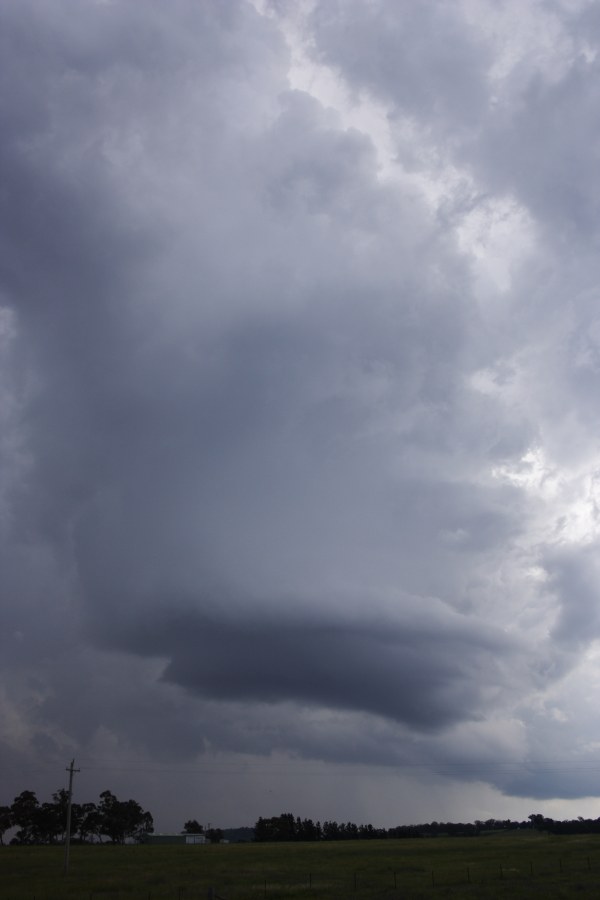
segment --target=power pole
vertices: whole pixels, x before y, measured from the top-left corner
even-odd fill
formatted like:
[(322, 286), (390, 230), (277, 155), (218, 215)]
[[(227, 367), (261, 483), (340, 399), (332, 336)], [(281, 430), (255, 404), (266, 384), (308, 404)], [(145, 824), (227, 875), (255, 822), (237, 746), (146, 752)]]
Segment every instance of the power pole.
[(64, 870), (65, 876), (68, 872), (69, 864), (71, 825), (72, 798), (73, 788), (73, 779), (74, 773), (78, 773), (80, 770), (74, 768), (74, 758), (66, 770), (69, 774), (69, 780), (68, 795), (66, 824), (65, 845)]

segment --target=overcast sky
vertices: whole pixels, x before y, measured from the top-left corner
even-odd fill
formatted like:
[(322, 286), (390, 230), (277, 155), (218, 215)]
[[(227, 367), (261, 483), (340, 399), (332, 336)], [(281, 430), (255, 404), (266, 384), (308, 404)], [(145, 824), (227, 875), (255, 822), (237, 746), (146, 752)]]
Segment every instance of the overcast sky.
[(278, 813), (381, 824), (497, 817), (600, 815), (600, 421), (600, 4), (594, 0), (143, 0), (4, 0), (0, 7), (0, 603), (0, 804), (29, 787), (43, 799), (66, 782), (65, 766), (77, 760), (76, 799), (93, 801), (106, 787), (151, 809), (158, 830), (180, 829), (187, 817), (228, 827)]

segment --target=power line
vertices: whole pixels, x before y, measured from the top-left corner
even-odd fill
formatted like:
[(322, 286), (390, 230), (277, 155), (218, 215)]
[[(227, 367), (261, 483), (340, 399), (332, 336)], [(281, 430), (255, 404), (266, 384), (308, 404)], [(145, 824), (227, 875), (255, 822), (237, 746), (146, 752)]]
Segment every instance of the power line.
[[(337, 764), (331, 761), (322, 761), (323, 768), (315, 768), (319, 763), (314, 761), (296, 764), (287, 762), (213, 762), (195, 766), (147, 765), (126, 764), (110, 760), (91, 760), (87, 765), (84, 758), (76, 772), (135, 772), (141, 774), (206, 775), (245, 775), (252, 774), (318, 776), (344, 776), (375, 775), (388, 776), (395, 773), (430, 773), (463, 775), (494, 774), (512, 775), (525, 773), (530, 774), (537, 772), (541, 774), (577, 772), (583, 774), (600, 771), (600, 760), (543, 760), (533, 759), (521, 761), (488, 761), (484, 760), (460, 761), (405, 762), (390, 764)], [(55, 772), (57, 767), (50, 765), (28, 765), (3, 767), (15, 771), (26, 769), (31, 772)]]
[(203, 774), (289, 774), (324, 776), (331, 777), (331, 766), (335, 766), (335, 774), (342, 776), (346, 775), (354, 777), (361, 774), (376, 774), (387, 775), (400, 772), (426, 773), (430, 772), (463, 774), (490, 773), (507, 774), (540, 772), (544, 773), (577, 771), (593, 773), (600, 770), (600, 761), (584, 761), (578, 762), (563, 760), (550, 761), (528, 760), (509, 762), (473, 761), (467, 762), (406, 762), (394, 764), (370, 765), (365, 764), (347, 765), (324, 762), (325, 769), (314, 769), (315, 762), (304, 765), (297, 765), (286, 763), (238, 763), (216, 762), (192, 767), (124, 765), (120, 763), (94, 763), (82, 766), (82, 771), (114, 771), (129, 772), (133, 771), (145, 774), (163, 774), (167, 773), (184, 775)]

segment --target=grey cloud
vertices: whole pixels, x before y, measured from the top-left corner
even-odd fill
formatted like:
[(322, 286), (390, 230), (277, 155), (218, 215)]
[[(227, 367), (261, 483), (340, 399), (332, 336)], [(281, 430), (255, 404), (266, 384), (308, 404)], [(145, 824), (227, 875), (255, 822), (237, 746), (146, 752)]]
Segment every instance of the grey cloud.
[(491, 121), (473, 157), (476, 166), (483, 166), (492, 189), (514, 192), (541, 221), (548, 224), (563, 240), (573, 232), (573, 239), (582, 240), (596, 231), (598, 200), (588, 149), (597, 139), (597, 128), (593, 111), (598, 99), (594, 64), (578, 60), (558, 83), (549, 84), (540, 79), (532, 79), (516, 107), (498, 113)]
[[(548, 8), (542, 12), (549, 17), (539, 25), (547, 28), (549, 20), (560, 37), (573, 43), (573, 53), (568, 62), (560, 56), (553, 71), (543, 70), (534, 56), (527, 65), (516, 60), (514, 73), (509, 68), (503, 80), (490, 74), (498, 52), (487, 30), (456, 3), (443, 6), (429, 2), (411, 8), (354, 3), (324, 8), (318, 4), (314, 18), (314, 31), (318, 57), (338, 68), (357, 91), (365, 90), (391, 104), (392, 116), (411, 117), (424, 126), (424, 139), (438, 152), (476, 174), (479, 187), (494, 194), (514, 194), (548, 230), (548, 239), (580, 239), (596, 232), (597, 211), (593, 157), (588, 150), (596, 142), (597, 66), (595, 51), (597, 42), (593, 5), (567, 15)], [(420, 168), (428, 164), (415, 156), (412, 163)], [(488, 4), (482, 3), (481, 14), (484, 22)], [(399, 143), (400, 158), (405, 155)]]
[(556, 595), (560, 612), (554, 627), (553, 635), (556, 641), (562, 643), (568, 648), (576, 649), (594, 639), (598, 633), (600, 622), (598, 611), (598, 576), (597, 545), (594, 543), (584, 548), (562, 548), (548, 553), (544, 561), (549, 578), (549, 587)]
[[(362, 615), (352, 622), (342, 622), (323, 616), (313, 622), (308, 614), (276, 617), (231, 615), (225, 619), (211, 614), (166, 612), (155, 622), (150, 613), (144, 623), (137, 620), (120, 632), (124, 648), (146, 655), (170, 658), (163, 677), (205, 697), (271, 702), (292, 701), (374, 713), (424, 729), (438, 728), (462, 719), (480, 715), (483, 707), (482, 688), (475, 675), (485, 665), (489, 682), (509, 681), (504, 659), (515, 651), (504, 635), (478, 628), (456, 615), (438, 613), (434, 622), (422, 622), (418, 608), (404, 625), (385, 618), (374, 624)], [(295, 602), (292, 609), (302, 609), (302, 603)]]
[(487, 70), (491, 56), (485, 44), (469, 25), (456, 4), (441, 5), (432, 2), (392, 7), (384, 2), (369, 3), (317, 4), (313, 20), (317, 58), (340, 67), (348, 80), (356, 89), (367, 88), (390, 99), (402, 113), (421, 119), (443, 122), (454, 133), (478, 120), (485, 109)]
[[(459, 17), (459, 6), (420, 5), (402, 15), (384, 4), (319, 4), (307, 23), (320, 63), (334, 66), (352, 89), (373, 91), (393, 117), (406, 115), (476, 181), (480, 198), (514, 192), (541, 226), (533, 266), (516, 269), (509, 295), (481, 299), (471, 260), (440, 207), (467, 212), (463, 187), (449, 187), (438, 208), (414, 183), (381, 179), (376, 142), (287, 80), (290, 56), (276, 17), (261, 17), (249, 3), (149, 5), (73, 3), (45, 4), (9, 2), (3, 6), (3, 127), (2, 304), (13, 312), (15, 334), (2, 341), (3, 402), (1, 595), (3, 660), (7, 707), (22, 723), (23, 759), (101, 750), (164, 764), (208, 754), (291, 754), (338, 763), (443, 763), (441, 745), (453, 735), (453, 760), (466, 757), (470, 727), (482, 727), (481, 752), (494, 746), (497, 723), (520, 715), (532, 746), (543, 728), (528, 712), (536, 693), (560, 688), (589, 639), (596, 575), (591, 551), (560, 555), (540, 537), (543, 504), (508, 477), (529, 447), (541, 441), (567, 465), (574, 454), (562, 411), (576, 409), (583, 454), (594, 444), (588, 421), (595, 386), (594, 300), (587, 288), (598, 266), (571, 240), (572, 263), (559, 251), (563, 219), (593, 233), (592, 154), (593, 63), (576, 62), (555, 84), (532, 81), (498, 113), (490, 113), (487, 77), (495, 46)], [(486, 779), (509, 791), (544, 790), (533, 776), (510, 780), (492, 773)], [(570, 167), (562, 195), (549, 193), (565, 152)], [(572, 287), (575, 325), (563, 334), (564, 298)], [(571, 109), (571, 135), (564, 138), (551, 111)], [(553, 575), (550, 585), (531, 576), (537, 565)], [(486, 767), (472, 764), (464, 778), (485, 777)], [(553, 631), (539, 632), (552, 621), (558, 597), (562, 610)], [(481, 371), (498, 375), (479, 391)], [(4, 734), (11, 761), (17, 736)], [(409, 142), (416, 159), (422, 155), (418, 137)]]

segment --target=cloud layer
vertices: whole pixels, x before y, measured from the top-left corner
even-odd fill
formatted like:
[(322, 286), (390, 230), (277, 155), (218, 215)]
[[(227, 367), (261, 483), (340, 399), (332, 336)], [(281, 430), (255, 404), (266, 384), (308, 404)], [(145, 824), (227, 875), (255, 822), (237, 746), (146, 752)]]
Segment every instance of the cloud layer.
[[(59, 771), (65, 756), (131, 766), (205, 765), (209, 760), (311, 760), (335, 777), (336, 766), (363, 765), (370, 771), (438, 772), (440, 799), (461, 779), (517, 797), (566, 798), (593, 795), (599, 735), (593, 719), (598, 633), (598, 441), (595, 414), (600, 356), (597, 187), (598, 21), (592, 3), (497, 5), (489, 2), (421, 3), (410, 9), (381, 2), (312, 3), (135, 3), (8, 0), (2, 7), (2, 202), (0, 254), (0, 550), (3, 678), (0, 699), (0, 748), (9, 770), (4, 793), (42, 762)], [(248, 815), (260, 815), (251, 771), (242, 789)], [(356, 796), (356, 816), (391, 813)]]

